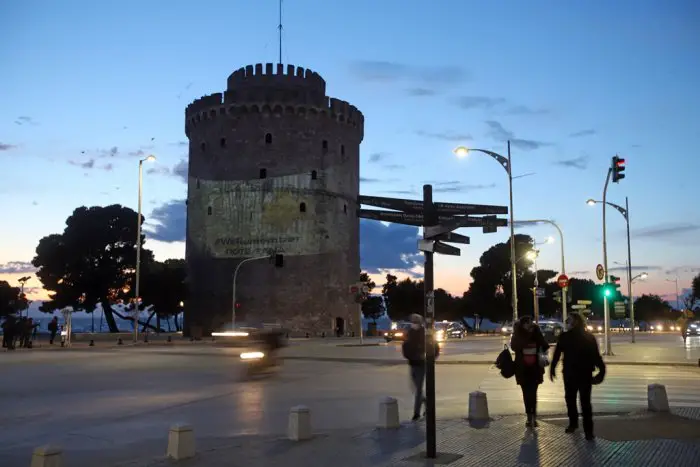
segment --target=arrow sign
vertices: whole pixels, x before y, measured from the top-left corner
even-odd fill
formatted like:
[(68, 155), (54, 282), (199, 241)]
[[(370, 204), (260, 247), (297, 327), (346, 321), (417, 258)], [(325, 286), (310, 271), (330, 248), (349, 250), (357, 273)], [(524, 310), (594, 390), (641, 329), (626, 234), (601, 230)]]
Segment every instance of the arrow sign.
[(361, 218), (397, 223), (409, 225), (420, 226), (423, 224), (423, 214), (410, 214), (402, 212), (372, 210), (360, 209), (357, 214)]
[(459, 228), (468, 227), (501, 226), (507, 226), (507, 219), (470, 217), (465, 217), (439, 216), (439, 220), (440, 224), (436, 226), (426, 226), (424, 229), (424, 238), (432, 238), (439, 235), (450, 232)]
[(451, 243), (470, 244), (470, 237), (452, 232), (446, 232), (448, 233), (441, 234), (433, 238), (434, 240), (439, 241)]
[(418, 247), (419, 251), (436, 253), (454, 256), (460, 256), (461, 252), (459, 248), (436, 241), (430, 240), (418, 240)]
[(358, 199), (360, 204), (407, 212), (414, 213), (423, 213), (423, 202), (419, 200), (414, 200), (393, 198), (373, 196), (366, 196), (360, 195)]
[[(474, 204), (446, 203), (438, 202), (433, 204), (436, 211), (439, 215), (472, 215), (495, 214), (507, 214), (509, 209), (505, 206), (482, 205)], [(413, 213), (423, 213), (423, 201), (419, 200), (415, 200), (383, 197), (375, 196), (367, 196), (359, 195), (358, 200), (359, 204), (372, 206)]]
[(591, 305), (592, 303), (592, 301), (590, 300), (577, 300), (577, 303), (583, 305)]
[(577, 304), (570, 307), (573, 309), (585, 309), (588, 307), (585, 305)]

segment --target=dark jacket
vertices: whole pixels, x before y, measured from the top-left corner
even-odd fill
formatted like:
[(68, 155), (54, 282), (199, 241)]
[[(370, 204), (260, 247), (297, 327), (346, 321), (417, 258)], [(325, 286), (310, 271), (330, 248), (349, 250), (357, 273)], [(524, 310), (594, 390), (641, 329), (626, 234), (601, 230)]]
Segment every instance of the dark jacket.
[(539, 353), (545, 352), (549, 349), (549, 345), (546, 341), (539, 327), (535, 326), (530, 333), (520, 328), (514, 329), (514, 333), (511, 341), (511, 348), (515, 353), (515, 373), (517, 385), (522, 385), (543, 384), (544, 367), (539, 364)]
[[(418, 366), (425, 365), (426, 342), (425, 333), (425, 328), (421, 327), (417, 329), (411, 327), (408, 332), (405, 342), (403, 344), (403, 353), (410, 366)], [(436, 359), (439, 355), (439, 347), (437, 343), (434, 344)]]
[(597, 382), (602, 382), (606, 372), (606, 366), (599, 351), (598, 345), (594, 335), (581, 328), (576, 328), (560, 334), (555, 350), (551, 365), (550, 372), (554, 373), (557, 365), (562, 353), (564, 354), (563, 369), (563, 374), (565, 379), (571, 379), (586, 383), (593, 382), (593, 372), (598, 369), (599, 373), (596, 377)]

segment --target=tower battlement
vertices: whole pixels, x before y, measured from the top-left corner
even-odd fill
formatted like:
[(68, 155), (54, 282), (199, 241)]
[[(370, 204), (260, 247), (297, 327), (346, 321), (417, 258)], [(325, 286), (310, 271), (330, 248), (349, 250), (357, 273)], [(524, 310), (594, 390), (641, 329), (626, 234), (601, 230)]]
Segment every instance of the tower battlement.
[(308, 69), (287, 65), (277, 64), (267, 63), (263, 69), (263, 64), (251, 65), (238, 69), (229, 76), (227, 90), (222, 93), (214, 93), (195, 100), (186, 107), (186, 132), (204, 122), (215, 118), (252, 113), (297, 115), (307, 118), (330, 118), (357, 128), (363, 135), (364, 117), (356, 107), (345, 101), (325, 96), (326, 82), (318, 73)]

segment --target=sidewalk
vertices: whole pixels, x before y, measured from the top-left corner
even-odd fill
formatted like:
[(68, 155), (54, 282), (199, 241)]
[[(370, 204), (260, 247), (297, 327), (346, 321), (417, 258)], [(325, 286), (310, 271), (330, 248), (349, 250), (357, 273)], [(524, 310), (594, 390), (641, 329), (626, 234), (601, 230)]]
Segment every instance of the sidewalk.
[[(636, 414), (619, 417), (601, 417), (596, 420), (597, 440), (588, 443), (580, 432), (570, 435), (564, 433), (563, 417), (543, 418), (535, 432), (525, 429), (523, 416), (509, 416), (493, 420), (485, 427), (471, 427), (466, 420), (439, 420), (437, 429), (438, 451), (457, 459), (447, 465), (455, 467), (474, 466), (564, 466), (579, 465), (602, 466), (668, 466), (679, 467), (700, 465), (700, 413), (685, 412), (694, 419), (668, 414)], [(258, 467), (277, 466), (300, 467), (414, 467), (440, 464), (420, 458), (425, 449), (425, 423), (407, 423), (397, 430), (363, 430), (316, 433), (314, 439), (303, 442), (291, 442), (280, 436), (250, 436), (212, 440), (197, 440), (198, 454), (194, 459), (178, 462), (170, 461), (161, 456), (110, 464), (106, 458), (99, 463), (107, 467), (150, 467), (174, 465), (185, 467)], [(91, 465), (85, 456), (67, 454), (65, 467), (80, 467)], [(617, 436), (624, 428), (624, 440)], [(153, 452), (155, 444), (151, 442), (148, 449)]]

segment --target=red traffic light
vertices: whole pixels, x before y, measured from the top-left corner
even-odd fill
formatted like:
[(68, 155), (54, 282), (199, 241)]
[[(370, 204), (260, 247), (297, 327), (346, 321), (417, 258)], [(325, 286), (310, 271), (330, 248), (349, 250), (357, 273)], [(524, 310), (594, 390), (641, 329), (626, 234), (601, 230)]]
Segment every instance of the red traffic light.
[(238, 309), (242, 308), (241, 307), (241, 303), (240, 302), (236, 302), (235, 304), (235, 308)]
[(625, 163), (625, 159), (621, 158), (618, 158), (616, 161), (616, 165), (619, 169), (619, 167), (624, 167)]

